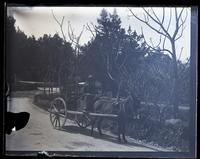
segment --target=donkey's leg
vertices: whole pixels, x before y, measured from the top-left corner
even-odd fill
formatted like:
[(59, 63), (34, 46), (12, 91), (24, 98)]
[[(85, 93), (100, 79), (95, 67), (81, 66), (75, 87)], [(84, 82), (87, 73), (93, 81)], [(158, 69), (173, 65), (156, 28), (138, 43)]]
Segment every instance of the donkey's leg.
[(121, 124), (119, 120), (118, 121), (118, 142), (121, 143), (121, 136), (120, 138), (121, 132)]
[(121, 135), (120, 137), (121, 134), (118, 130), (118, 142), (121, 143)]
[(127, 141), (125, 136), (125, 132), (122, 133), (122, 134), (124, 142), (127, 143), (129, 142)]
[(124, 119), (120, 122), (123, 122), (121, 123), (122, 127), (122, 130), (121, 128), (122, 132), (122, 137), (125, 143), (127, 143), (126, 137), (125, 136), (126, 128), (126, 124)]
[(102, 119), (99, 119), (97, 123), (97, 127), (99, 132), (99, 135), (102, 136), (103, 135), (101, 129), (101, 125)]
[(93, 120), (92, 118), (91, 125), (91, 136), (93, 136), (93, 130), (96, 122), (96, 118), (94, 118)]

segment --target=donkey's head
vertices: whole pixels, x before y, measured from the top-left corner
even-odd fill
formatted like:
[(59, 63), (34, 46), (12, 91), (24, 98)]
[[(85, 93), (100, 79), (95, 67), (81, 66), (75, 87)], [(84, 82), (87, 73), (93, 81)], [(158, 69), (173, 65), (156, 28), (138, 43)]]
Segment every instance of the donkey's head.
[(127, 119), (131, 120), (135, 118), (138, 114), (138, 110), (140, 106), (140, 101), (133, 93), (129, 93), (125, 100), (123, 104), (124, 108), (124, 111)]

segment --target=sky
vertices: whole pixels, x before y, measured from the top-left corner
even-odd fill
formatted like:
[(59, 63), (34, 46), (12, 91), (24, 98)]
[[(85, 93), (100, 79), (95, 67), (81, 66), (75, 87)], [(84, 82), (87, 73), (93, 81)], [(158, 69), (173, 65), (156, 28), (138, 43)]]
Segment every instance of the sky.
[[(69, 40), (67, 32), (68, 32), (68, 22), (70, 22), (76, 36), (78, 36), (82, 30), (84, 25), (85, 27), (88, 23), (92, 27), (91, 22), (95, 25), (97, 24), (97, 20), (100, 16), (101, 10), (104, 8), (110, 13), (113, 13), (114, 7), (8, 7), (7, 10), (7, 14), (13, 16), (17, 20), (15, 25), (27, 35), (30, 36), (34, 35), (37, 39), (45, 34), (51, 35), (53, 36), (56, 32), (62, 37), (61, 31), (52, 14), (52, 10), (59, 21), (61, 21), (63, 16), (65, 16), (65, 20), (63, 24), (63, 29), (66, 36), (67, 40)], [(146, 40), (151, 45), (150, 38), (156, 46), (159, 41), (159, 35), (154, 31), (131, 15), (131, 14), (127, 7), (115, 7), (118, 14), (122, 21), (121, 26), (127, 30), (129, 26), (139, 34), (141, 34), (141, 28), (143, 28), (143, 32)], [(191, 29), (190, 31), (191, 23), (191, 9), (187, 7), (188, 14), (185, 25), (185, 29), (182, 37), (178, 40), (176, 44), (177, 58), (184, 62), (190, 55), (190, 41)], [(81, 37), (80, 42), (82, 45), (88, 42), (92, 37), (92, 33), (85, 28)], [(141, 8), (135, 7), (130, 9), (139, 17), (145, 19)], [(169, 30), (170, 33), (174, 31), (175, 27), (175, 17), (173, 13), (171, 23)], [(166, 11), (164, 23), (165, 27), (168, 23), (169, 19), (169, 12), (170, 8), (165, 8)], [(153, 8), (157, 16), (161, 19), (162, 15), (162, 8)], [(166, 43), (166, 48), (171, 50), (170, 44), (167, 40)], [(156, 24), (150, 21), (151, 25), (158, 29), (158, 27)], [(183, 47), (182, 53), (180, 57), (181, 48)], [(186, 14), (184, 11), (183, 18)], [(178, 7), (178, 11), (182, 10)]]

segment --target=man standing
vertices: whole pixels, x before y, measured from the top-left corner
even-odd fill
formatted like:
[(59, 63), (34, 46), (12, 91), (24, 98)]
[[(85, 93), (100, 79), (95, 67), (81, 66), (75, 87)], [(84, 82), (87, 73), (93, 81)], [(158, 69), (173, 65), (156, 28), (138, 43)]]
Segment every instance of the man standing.
[(92, 112), (93, 110), (93, 105), (95, 101), (97, 92), (95, 85), (95, 80), (92, 75), (89, 75), (88, 77), (88, 81), (87, 86), (85, 91), (86, 95), (86, 111)]

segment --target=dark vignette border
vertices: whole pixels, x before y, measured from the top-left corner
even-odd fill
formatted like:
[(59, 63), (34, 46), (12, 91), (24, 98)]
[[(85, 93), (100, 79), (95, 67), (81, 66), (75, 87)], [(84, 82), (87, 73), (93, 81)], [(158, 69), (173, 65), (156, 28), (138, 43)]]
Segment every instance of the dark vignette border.
[[(7, 1), (4, 5), (4, 23), (3, 32), (4, 36), (3, 38), (5, 43), (5, 33), (6, 13), (7, 13), (6, 7), (9, 6), (64, 6), (62, 5), (71, 6), (123, 6), (156, 6), (192, 6), (191, 17), (192, 15), (191, 22), (191, 77), (191, 81), (190, 85), (191, 91), (190, 103), (191, 107), (190, 112), (190, 134), (191, 132), (190, 139), (190, 152), (122, 152), (87, 152), (75, 151), (71, 152), (55, 151), (56, 152), (49, 151), (48, 153), (51, 155), (55, 154), (55, 156), (60, 157), (76, 157), (80, 156), (85, 157), (130, 157), (128, 158), (154, 157), (161, 158), (159, 157), (178, 158), (192, 158), (197, 157), (197, 116), (197, 80), (198, 76), (197, 69), (198, 62), (197, 57), (198, 49), (197, 45), (198, 39), (198, 10), (197, 1), (191, 1), (175, 0), (177, 1), (171, 0), (165, 1), (164, 0), (162, 4), (153, 2), (152, 0), (150, 5), (148, 1), (136, 0), (131, 3), (127, 1), (119, 1), (111, 2), (107, 1), (106, 3), (101, 0), (101, 3), (95, 2), (88, 0), (84, 1), (84, 3), (78, 0), (74, 0), (73, 2), (65, 2), (61, 1), (58, 3), (54, 1), (54, 2), (49, 1), (48, 3), (43, 1), (37, 2), (27, 2), (11, 1), (13, 2)], [(2, 132), (2, 137), (1, 155), (8, 157), (14, 157), (18, 156), (23, 157), (29, 156), (36, 157), (38, 152), (36, 151), (5, 151), (5, 139), (4, 130), (0, 132)], [(3, 90), (5, 90), (5, 54), (6, 50), (4, 42), (3, 47), (3, 61), (2, 60), (3, 68)], [(4, 123), (6, 108), (5, 91), (3, 91), (3, 107), (0, 108), (1, 109), (2, 123)], [(1, 128), (3, 128), (4, 124), (1, 124)]]

